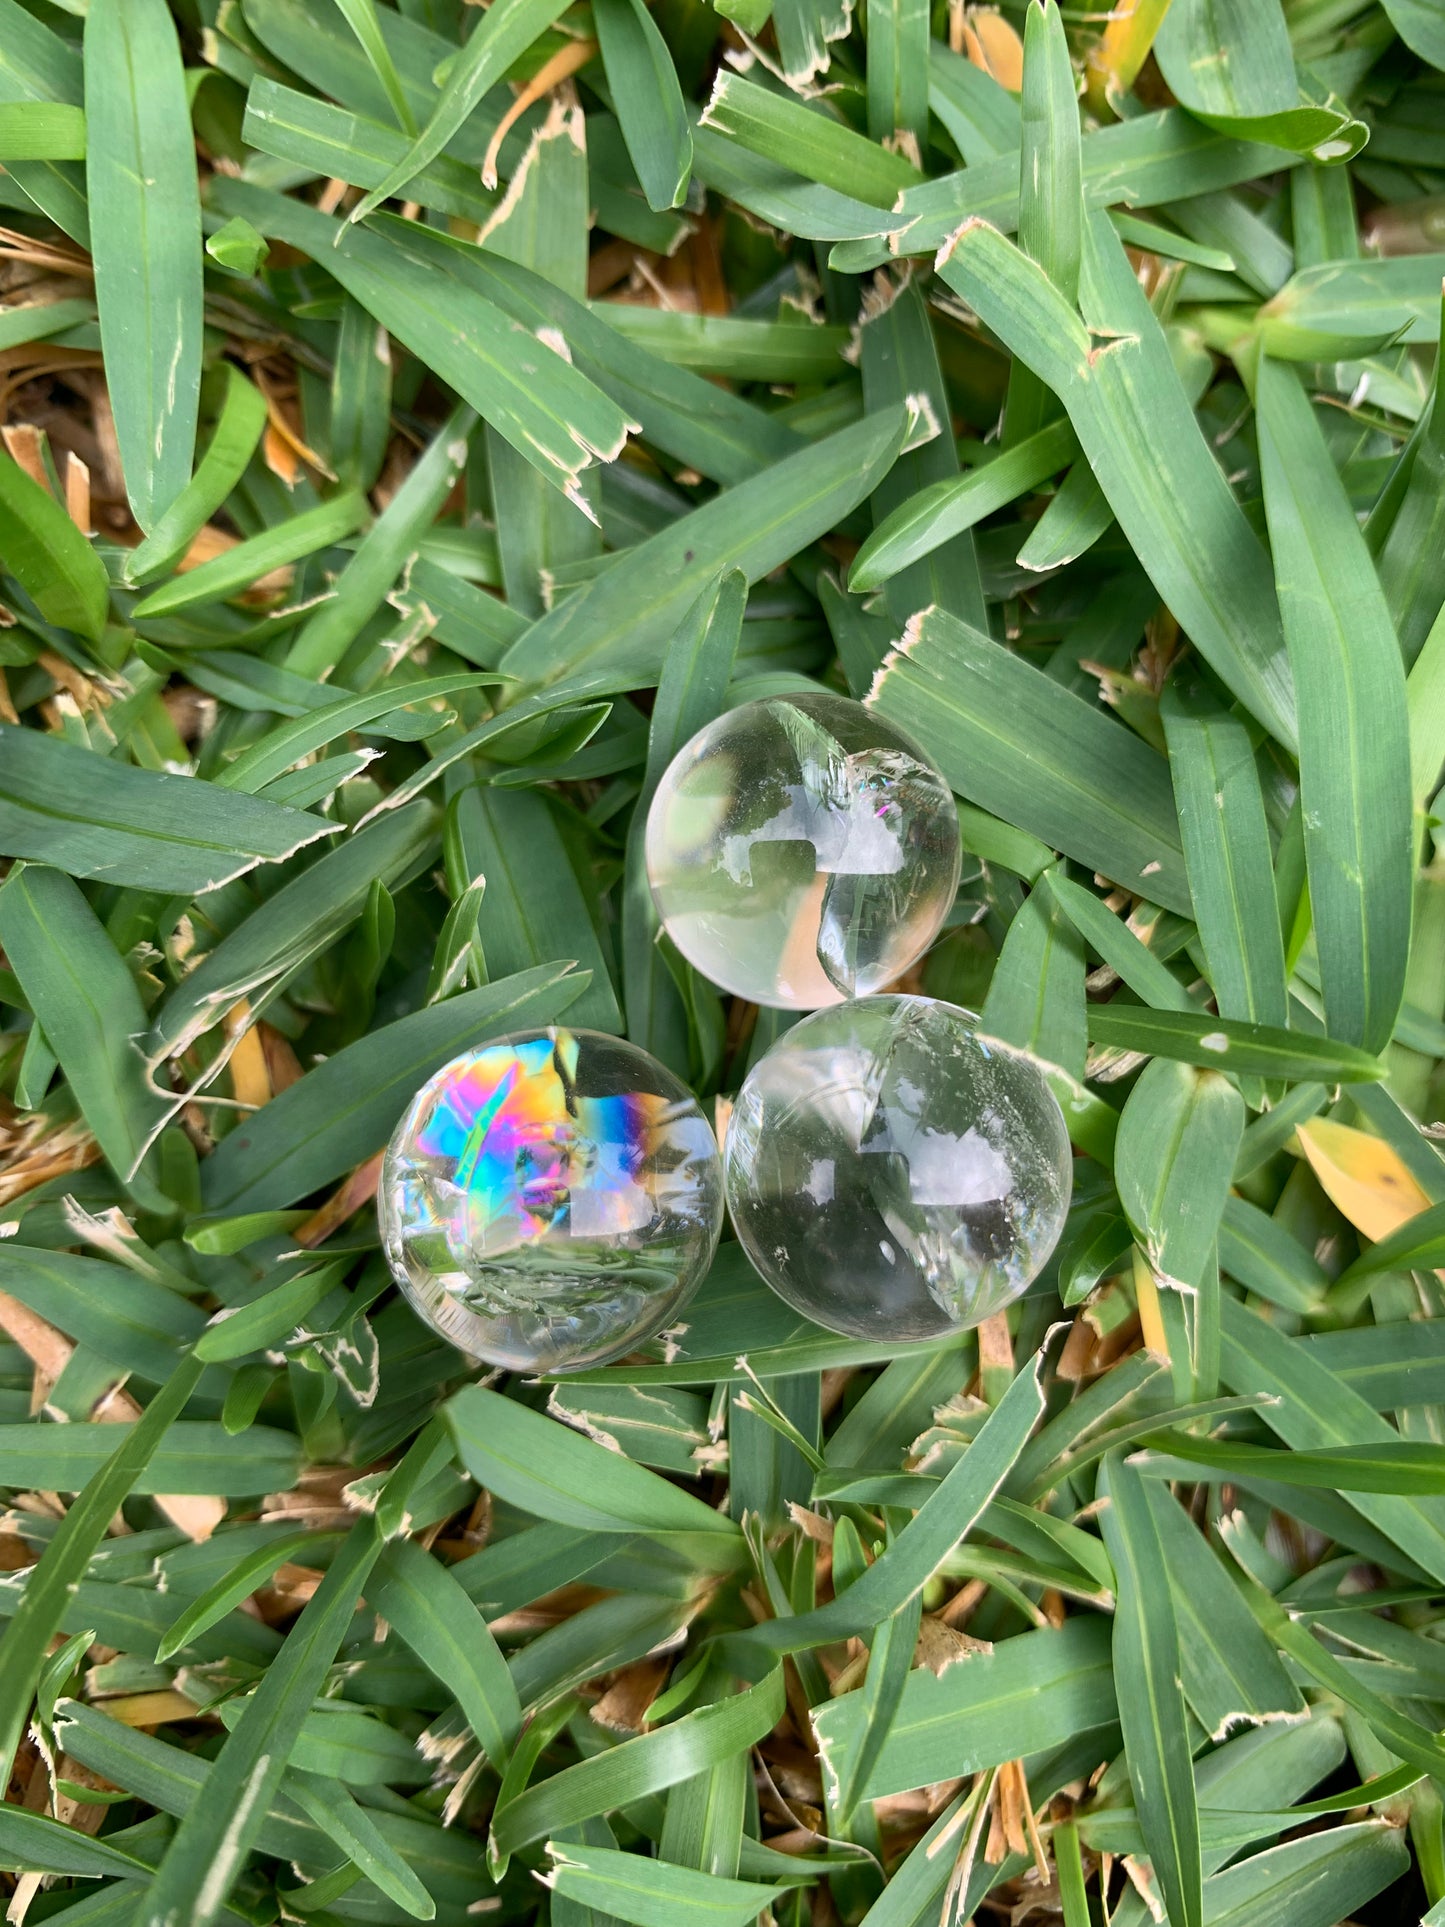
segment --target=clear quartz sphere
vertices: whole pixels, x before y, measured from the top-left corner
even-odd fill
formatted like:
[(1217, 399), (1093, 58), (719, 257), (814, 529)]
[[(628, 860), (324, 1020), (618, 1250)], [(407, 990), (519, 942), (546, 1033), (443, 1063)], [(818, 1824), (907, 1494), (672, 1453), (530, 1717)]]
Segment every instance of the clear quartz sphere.
[(765, 1006), (812, 1010), (885, 988), (927, 950), (953, 903), (961, 864), (956, 806), (945, 779), (908, 738), (857, 702), (821, 691), (753, 701), (723, 715), (686, 743), (665, 772), (648, 813), (645, 848), (648, 875), (661, 923), (683, 956), (720, 988)]
[(1071, 1147), (1060, 1108), (1035, 1060), (979, 1033), (969, 1012), (931, 999), (889, 994), (822, 1010), (792, 1027), (752, 1069), (739, 1094), (726, 1135), (725, 1176), (732, 1223), (753, 1265), (784, 1300), (818, 1324), (861, 1339), (924, 1340), (976, 1324), (1021, 1296), (1051, 1254), (1063, 1227), (1072, 1187)]
[(723, 1211), (721, 1166), (714, 1134), (690, 1090), (646, 1052), (622, 1039), (588, 1030), (553, 1028), (491, 1041), (454, 1059), (431, 1078), (408, 1107), (385, 1153), (377, 1206), (384, 1249), (397, 1281), (419, 1315), (465, 1354), (514, 1370), (557, 1372), (598, 1364), (626, 1353), (668, 1324), (706, 1274), (719, 1238)]

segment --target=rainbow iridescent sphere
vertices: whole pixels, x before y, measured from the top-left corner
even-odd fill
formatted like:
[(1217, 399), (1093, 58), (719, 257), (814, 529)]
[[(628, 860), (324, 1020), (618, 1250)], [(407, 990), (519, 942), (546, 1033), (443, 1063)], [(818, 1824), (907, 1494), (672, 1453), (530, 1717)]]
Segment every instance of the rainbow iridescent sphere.
[(661, 923), (681, 954), (717, 986), (764, 1006), (810, 1010), (881, 990), (911, 966), (930, 945), (953, 904), (961, 865), (957, 812), (947, 781), (907, 737), (858, 702), (820, 691), (754, 701), (720, 716), (687, 743), (664, 772), (648, 814), (645, 843), (647, 873)]
[(394, 1275), (417, 1312), (464, 1353), (495, 1366), (551, 1373), (581, 1368), (621, 1356), (668, 1324), (707, 1272), (723, 1220), (721, 1166), (713, 1131), (687, 1088), (650, 1055), (624, 1040), (589, 1030), (551, 1029), (494, 1040), (451, 1061), (422, 1088), (402, 1119), (384, 1156), (378, 1207), (383, 1244)]
[(1056, 1247), (1073, 1187), (1070, 1142), (1060, 1108), (1035, 1060), (978, 1032), (969, 1012), (928, 998), (889, 994), (818, 1011), (792, 1028), (754, 1066), (739, 1092), (726, 1135), (726, 1188), (733, 1225), (753, 1264), (782, 1299), (817, 1323), (858, 1338), (921, 1341), (978, 1323), (1022, 1295)]

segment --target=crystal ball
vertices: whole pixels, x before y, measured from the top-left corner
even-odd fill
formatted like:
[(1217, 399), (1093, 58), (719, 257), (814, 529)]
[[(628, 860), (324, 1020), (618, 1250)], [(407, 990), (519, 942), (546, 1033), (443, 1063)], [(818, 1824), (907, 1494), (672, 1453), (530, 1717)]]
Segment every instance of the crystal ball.
[(552, 1028), (493, 1040), (450, 1061), (425, 1084), (402, 1117), (383, 1158), (378, 1210), (383, 1244), (393, 1274), (418, 1314), (463, 1352), (497, 1367), (554, 1373), (601, 1363), (621, 1355), (668, 1324), (705, 1275), (717, 1246), (723, 1213), (721, 1165), (714, 1134), (691, 1092), (652, 1056), (622, 1039), (583, 1029)]
[(907, 737), (857, 702), (821, 691), (749, 702), (716, 719), (684, 746), (664, 773), (648, 813), (645, 843), (647, 871), (660, 921), (682, 955), (720, 988), (765, 1006), (812, 1010), (885, 988), (925, 952), (953, 904), (959, 878), (959, 834), (955, 804), (946, 780)]
[(973, 1017), (955, 1006), (916, 996), (887, 995), (822, 1010), (797, 1024), (753, 1067), (739, 1094), (726, 1134), (725, 1175), (733, 1226), (753, 1264), (778, 1295), (811, 1320), (852, 1337), (896, 1340), (930, 1339), (978, 1323), (1021, 1296), (1051, 1254), (1063, 1227), (1072, 1187), (1071, 1147), (1060, 1108), (1035, 1060), (978, 1032)]

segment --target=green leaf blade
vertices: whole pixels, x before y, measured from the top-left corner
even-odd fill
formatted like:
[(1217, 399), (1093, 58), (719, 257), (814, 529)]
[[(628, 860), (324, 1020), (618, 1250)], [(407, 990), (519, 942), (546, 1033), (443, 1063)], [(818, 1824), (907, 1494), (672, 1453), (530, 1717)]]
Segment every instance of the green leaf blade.
[(1410, 773), (1403, 665), (1389, 612), (1354, 516), (1337, 481), (1308, 401), (1292, 372), (1265, 358), (1258, 369), (1259, 418), (1266, 507), (1300, 711), (1301, 790), (1311, 894), (1328, 1026), (1343, 1039), (1378, 1051), (1389, 1038), (1403, 997), (1410, 919)]
[(165, 0), (100, 0), (87, 17), (85, 68), (88, 117), (87, 176), (102, 339), (112, 371), (111, 397), (129, 497), (138, 521), (147, 532), (191, 480), (202, 348), (202, 268), (200, 206), (180, 48)]
[(1116, 1457), (1105, 1461), (1107, 1505), (1102, 1517), (1104, 1536), (1119, 1581), (1114, 1628), (1114, 1667), (1131, 1779), (1149, 1856), (1162, 1888), (1169, 1916), (1183, 1927), (1203, 1927), (1204, 1909), (1199, 1814), (1180, 1681), (1179, 1631), (1165, 1573), (1163, 1553), (1145, 1487), (1126, 1462)]

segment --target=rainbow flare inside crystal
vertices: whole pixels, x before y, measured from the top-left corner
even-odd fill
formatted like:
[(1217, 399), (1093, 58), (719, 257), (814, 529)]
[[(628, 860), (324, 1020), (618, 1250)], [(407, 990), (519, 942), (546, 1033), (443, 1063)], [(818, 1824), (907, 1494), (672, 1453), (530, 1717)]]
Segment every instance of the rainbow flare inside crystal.
[(691, 1093), (661, 1065), (629, 1043), (591, 1031), (553, 1030), (492, 1042), (447, 1064), (418, 1094), (392, 1140), (384, 1162), (379, 1211), (387, 1259), (414, 1306), (453, 1343), (476, 1357), (517, 1369), (565, 1370), (619, 1355), (665, 1324), (695, 1287), (711, 1259), (721, 1224), (721, 1175), (715, 1140)]

